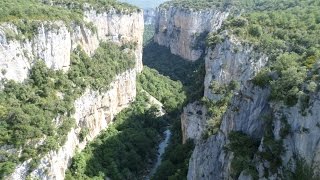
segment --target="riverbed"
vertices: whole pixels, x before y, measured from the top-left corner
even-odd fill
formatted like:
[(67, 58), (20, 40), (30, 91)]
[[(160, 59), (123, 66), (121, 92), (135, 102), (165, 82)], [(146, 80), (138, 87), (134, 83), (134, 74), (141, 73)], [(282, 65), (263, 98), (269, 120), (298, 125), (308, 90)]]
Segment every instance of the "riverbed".
[(161, 141), (158, 147), (158, 151), (156, 163), (153, 165), (149, 174), (146, 178), (146, 180), (148, 180), (155, 174), (157, 169), (160, 165), (162, 160), (162, 156), (164, 153), (169, 143), (169, 142), (171, 135), (171, 130), (168, 128), (164, 133), (165, 138)]

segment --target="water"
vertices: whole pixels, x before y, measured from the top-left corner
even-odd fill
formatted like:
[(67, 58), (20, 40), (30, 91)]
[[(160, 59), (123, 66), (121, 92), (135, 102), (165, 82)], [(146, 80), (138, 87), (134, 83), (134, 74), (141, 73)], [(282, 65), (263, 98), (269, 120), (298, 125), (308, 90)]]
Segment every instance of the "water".
[(124, 2), (135, 5), (143, 9), (155, 8), (161, 4), (162, 3), (168, 0), (119, 0), (120, 2)]
[(171, 132), (168, 128), (164, 133), (165, 135), (165, 139), (159, 144), (158, 151), (157, 161), (156, 162), (151, 170), (149, 174), (146, 178), (146, 180), (149, 180), (155, 173), (157, 169), (160, 165), (162, 160), (162, 155), (164, 154), (165, 150), (169, 143), (169, 140), (171, 136)]

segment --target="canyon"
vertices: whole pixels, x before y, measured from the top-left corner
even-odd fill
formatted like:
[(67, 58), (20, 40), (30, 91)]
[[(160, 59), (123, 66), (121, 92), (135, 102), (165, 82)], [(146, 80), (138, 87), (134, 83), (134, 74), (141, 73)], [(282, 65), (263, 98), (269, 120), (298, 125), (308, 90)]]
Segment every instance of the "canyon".
[[(259, 179), (315, 179), (319, 178), (320, 148), (320, 115), (319, 70), (320, 52), (317, 48), (320, 41), (316, 36), (320, 21), (316, 13), (319, 3), (314, 1), (306, 4), (292, 0), (287, 1), (279, 0), (280, 6), (268, 0), (264, 3), (250, 3), (222, 1), (216, 2), (209, 1), (173, 0), (162, 4), (155, 9), (149, 9), (144, 12), (127, 5), (102, 10), (91, 4), (85, 4), (82, 8), (82, 22), (69, 24), (62, 20), (38, 20), (32, 36), (28, 38), (20, 38), (23, 34), (20, 25), (9, 21), (0, 23), (0, 77), (2, 90), (12, 82), (23, 84), (33, 82), (28, 79), (32, 74), (32, 69), (40, 60), (48, 69), (67, 74), (77, 62), (72, 60), (77, 49), (81, 49), (90, 58), (96, 57), (102, 42), (115, 44), (123, 56), (132, 54), (134, 62), (133, 68), (125, 67), (116, 67), (115, 74), (110, 84), (105, 84), (106, 89), (99, 89), (81, 84), (82, 92), (73, 102), (73, 111), (57, 114), (52, 121), (59, 128), (67, 114), (76, 121), (67, 133), (65, 142), (57, 148), (38, 156), (38, 163), (33, 167), (34, 158), (15, 160), (14, 170), (5, 176), (5, 179), (66, 179), (78, 174), (77, 170), (82, 169), (84, 177), (108, 179), (137, 179), (143, 177), (149, 179), (161, 179), (166, 178), (196, 180), (209, 180), (232, 179), (244, 180)], [(109, 161), (91, 167), (82, 158), (102, 159), (101, 152), (96, 151), (108, 146), (105, 142), (119, 150), (123, 157), (118, 156), (119, 164)], [(0, 151), (22, 159), (26, 145), (17, 146), (1, 142)], [(152, 41), (143, 43), (144, 26), (153, 27), (155, 32)], [(48, 138), (44, 135), (29, 141), (36, 149), (44, 144)], [(93, 175), (88, 172), (96, 167), (113, 169)], [(136, 134), (126, 137), (126, 133), (134, 132), (137, 127), (145, 130), (146, 134)], [(147, 140), (154, 146), (145, 146), (140, 140), (145, 140), (141, 136), (153, 137)], [(123, 136), (130, 141), (129, 145), (118, 142)], [(303, 13), (308, 21), (300, 21), (298, 13)], [(104, 158), (111, 155), (117, 157), (116, 153), (102, 152)], [(7, 157), (0, 154), (0, 167), (4, 169), (1, 164)], [(58, 91), (54, 95), (63, 100), (64, 95)], [(134, 128), (129, 121), (141, 120)], [(120, 163), (129, 164), (134, 168), (121, 167)], [(115, 122), (118, 114), (120, 120), (128, 122)], [(138, 156), (139, 152), (145, 155), (143, 160)], [(297, 29), (303, 33), (298, 34), (291, 29)], [(3, 116), (0, 102), (0, 120)], [(72, 10), (73, 6), (60, 7)], [(76, 82), (89, 80), (78, 78)], [(74, 89), (79, 88), (72, 83)], [(154, 113), (154, 107), (159, 108)]]

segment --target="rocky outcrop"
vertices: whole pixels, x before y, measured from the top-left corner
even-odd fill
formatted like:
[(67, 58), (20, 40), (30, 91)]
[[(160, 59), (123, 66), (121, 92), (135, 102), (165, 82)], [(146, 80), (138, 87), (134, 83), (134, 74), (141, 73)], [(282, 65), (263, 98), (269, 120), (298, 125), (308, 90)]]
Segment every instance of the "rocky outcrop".
[(188, 104), (183, 110), (183, 112), (181, 116), (181, 120), (182, 138), (184, 144), (189, 139), (191, 139), (196, 141), (200, 140), (206, 127), (206, 117), (207, 111), (204, 105), (203, 105), (199, 102), (193, 102), (195, 103)]
[(189, 163), (188, 179), (226, 179), (230, 178), (230, 170), (232, 154), (225, 150), (225, 146), (228, 142), (228, 134), (232, 131), (241, 131), (256, 138), (261, 138), (263, 135), (264, 123), (261, 119), (261, 115), (269, 110), (268, 99), (269, 89), (261, 89), (253, 85), (250, 81), (255, 75), (258, 72), (266, 65), (268, 58), (262, 54), (254, 52), (252, 46), (248, 45), (243, 45), (234, 38), (227, 38), (213, 49), (209, 49), (205, 58), (206, 63), (205, 90), (204, 96), (210, 100), (217, 101), (221, 98), (219, 94), (214, 94), (211, 89), (211, 85), (214, 80), (220, 85), (226, 85), (233, 81), (239, 82), (240, 88), (235, 94), (222, 118), (221, 125), (218, 133), (205, 140), (198, 141), (195, 148)]
[(161, 7), (157, 9), (156, 24), (156, 33), (154, 37), (154, 41), (160, 45), (170, 48), (172, 54), (178, 55), (185, 59), (193, 61), (199, 59), (204, 52), (204, 40), (206, 36), (209, 32), (213, 32), (217, 30), (221, 27), (222, 22), (228, 17), (229, 13), (225, 12), (215, 9), (206, 9), (199, 11), (195, 11), (171, 6), (168, 8)]
[[(299, 103), (293, 107), (289, 108), (278, 104), (272, 103), (274, 114), (275, 119), (273, 123), (274, 124), (273, 133), (276, 139), (283, 141), (283, 146), (286, 151), (282, 156), (282, 164), (286, 167), (290, 168), (290, 164), (294, 164), (293, 159), (297, 159), (297, 155), (304, 160), (305, 160), (307, 165), (313, 168), (314, 172), (318, 173), (320, 169), (320, 128), (320, 114), (319, 110), (320, 108), (320, 94), (319, 93), (311, 95), (311, 102), (307, 105), (309, 106), (306, 111), (308, 113), (306, 114), (301, 113), (301, 104)], [(283, 135), (284, 129), (285, 129), (289, 132), (284, 138)], [(289, 127), (285, 127), (284, 121), (289, 125)], [(291, 168), (294, 172), (294, 167)]]
[(155, 24), (155, 20), (156, 14), (155, 9), (151, 8), (147, 8), (149, 9), (144, 9), (144, 21), (145, 25), (153, 25)]
[[(111, 123), (116, 114), (129, 105), (135, 99), (136, 93), (136, 71), (134, 70), (129, 70), (117, 76), (114, 81), (110, 85), (110, 90), (101, 93), (96, 91), (88, 90), (79, 98), (75, 102), (75, 113), (73, 116), (76, 121), (76, 127), (74, 128), (68, 133), (66, 143), (56, 151), (52, 151), (40, 160), (40, 164), (36, 169), (31, 172), (30, 177), (37, 179), (64, 179), (65, 172), (75, 152), (84, 149), (87, 143), (92, 140), (104, 129)], [(17, 167), (15, 171), (8, 179), (25, 179), (29, 168), (28, 162), (25, 162)], [(80, 136), (80, 132), (85, 129), (88, 129), (88, 135), (82, 140)]]
[(243, 88), (239, 91), (239, 95), (234, 96), (230, 105), (223, 117), (219, 132), (205, 140), (200, 141), (197, 143), (189, 162), (188, 179), (203, 179), (207, 180), (216, 179), (226, 179), (230, 178), (230, 167), (232, 158), (232, 154), (225, 150), (225, 146), (228, 142), (228, 134), (232, 131), (241, 131), (254, 137), (259, 139), (263, 136), (264, 122), (262, 119), (261, 115), (269, 111), (268, 98), (268, 90), (263, 90), (248, 84), (248, 86)]
[(136, 68), (139, 73), (142, 69), (142, 38), (144, 26), (143, 21), (143, 16), (142, 12), (138, 12), (130, 14), (120, 14), (115, 11), (105, 12), (99, 13), (94, 10), (85, 11), (84, 16), (85, 22), (90, 23), (95, 27), (96, 31), (94, 31), (84, 25), (73, 25), (73, 27), (68, 27), (62, 22), (40, 22), (34, 37), (22, 41), (14, 37), (8, 37), (8, 32), (10, 32), (11, 36), (21, 36), (20, 32), (18, 32), (17, 27), (12, 24), (4, 23), (0, 25), (0, 71), (2, 72), (0, 75), (0, 79), (6, 78), (21, 82), (27, 78), (29, 70), (36, 60), (43, 60), (48, 67), (56, 70), (60, 69), (67, 71), (70, 64), (70, 57), (71, 51), (79, 45), (90, 55), (99, 47), (100, 41), (112, 41), (118, 43), (135, 43)]
[(204, 91), (204, 96), (212, 100), (219, 99), (218, 95), (212, 93), (210, 86), (212, 85), (213, 81), (221, 85), (229, 84), (232, 80), (238, 82), (241, 88), (243, 86), (250, 80), (265, 66), (268, 61), (268, 57), (261, 53), (254, 51), (253, 46), (242, 43), (232, 36), (230, 38), (226, 38), (223, 42), (219, 44), (213, 49), (208, 49), (205, 59), (205, 67), (206, 73), (204, 83), (205, 90)]

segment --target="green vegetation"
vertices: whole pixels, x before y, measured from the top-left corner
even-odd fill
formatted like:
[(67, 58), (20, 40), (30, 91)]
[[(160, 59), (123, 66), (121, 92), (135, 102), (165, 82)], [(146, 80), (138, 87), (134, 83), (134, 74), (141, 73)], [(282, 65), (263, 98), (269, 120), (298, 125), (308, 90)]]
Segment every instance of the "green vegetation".
[[(181, 140), (180, 123), (178, 119), (179, 113), (186, 99), (181, 82), (174, 81), (167, 77), (159, 74), (156, 70), (146, 67), (145, 66), (143, 71), (138, 78), (138, 95), (136, 101), (127, 109), (118, 114), (114, 121), (115, 123), (104, 132), (89, 145), (85, 150), (74, 157), (71, 167), (67, 173), (66, 179), (104, 179), (107, 177), (114, 179), (140, 179), (146, 174), (145, 170), (149, 168), (150, 164), (156, 157), (156, 149), (162, 133), (167, 123), (174, 124), (172, 130), (174, 132), (171, 141), (171, 145), (167, 148), (171, 150), (164, 157), (166, 162), (160, 167), (155, 179), (164, 178), (168, 175), (179, 177), (185, 177), (187, 172), (187, 165), (193, 146), (191, 142), (184, 145), (181, 144)], [(148, 108), (148, 101), (142, 89), (146, 91), (163, 103), (165, 110), (169, 113), (162, 118), (155, 116), (156, 112), (155, 108)], [(170, 173), (163, 173), (167, 167), (166, 163), (172, 164)], [(178, 158), (176, 152), (180, 155)]]
[(138, 90), (138, 94), (135, 102), (128, 108), (117, 115), (112, 125), (108, 129), (103, 132), (80, 153), (73, 158), (73, 162), (69, 170), (66, 175), (66, 180), (77, 179), (75, 180), (88, 179), (104, 179), (108, 177), (112, 179), (141, 179), (145, 172), (143, 171), (149, 166), (148, 161), (155, 159), (157, 151), (157, 146), (166, 123), (164, 119), (156, 116), (158, 110), (154, 107), (148, 108), (148, 97), (140, 90)]
[[(152, 178), (152, 180), (174, 179), (181, 180), (187, 179), (188, 167), (190, 157), (194, 148), (194, 145), (192, 141), (188, 141), (184, 144), (181, 144), (182, 139), (181, 136), (181, 128), (179, 124), (175, 124), (173, 129), (172, 130), (174, 133), (170, 145), (167, 147), (166, 152), (164, 155), (163, 160), (156, 173)], [(175, 121), (178, 123), (179, 121), (180, 120)]]
[(51, 3), (56, 6), (64, 6), (70, 9), (81, 11), (89, 8), (85, 6), (89, 3), (90, 7), (98, 11), (99, 12), (107, 11), (107, 12), (113, 9), (114, 9), (119, 13), (130, 13), (140, 11), (137, 7), (127, 3), (120, 2), (116, 0), (52, 0), (48, 2), (46, 1), (48, 0), (43, 0), (44, 3), (50, 5)]
[(144, 69), (142, 73), (138, 78), (139, 82), (144, 90), (145, 90), (158, 100), (163, 103), (165, 110), (170, 113), (171, 112), (182, 109), (186, 99), (186, 96), (181, 82), (171, 80), (169, 77), (164, 76), (160, 74), (156, 70), (146, 67), (144, 67)]
[[(91, 4), (90, 6), (99, 11), (108, 11), (113, 8), (122, 13), (130, 13), (138, 10), (137, 8), (128, 4), (118, 2), (114, 0), (55, 0), (51, 1), (43, 0), (44, 1), (36, 0), (0, 0), (0, 23), (10, 22), (17, 26), (19, 32), (16, 34), (10, 30), (4, 29), (9, 39), (16, 39), (20, 40), (29, 39), (33, 37), (37, 32), (39, 25), (45, 21), (55, 21), (59, 20), (64, 22), (70, 29), (72, 24), (82, 24), (94, 31), (94, 27), (89, 23), (84, 23), (83, 12), (86, 8), (85, 3)], [(46, 23), (51, 26), (54, 27), (54, 25), (50, 25), (50, 23)]]
[[(267, 169), (273, 174), (278, 173), (278, 169), (282, 164), (282, 159), (281, 157), (285, 151), (285, 148), (283, 147), (283, 143), (282, 139), (276, 140), (274, 136), (273, 131), (274, 124), (273, 119), (274, 118), (271, 114), (267, 114), (261, 119), (265, 119), (265, 124), (266, 126), (264, 130), (264, 136), (263, 140), (261, 144), (263, 144), (263, 150), (257, 154), (259, 155), (261, 161), (268, 161), (270, 165), (271, 166)], [(281, 135), (284, 136), (291, 130), (286, 128), (289, 128), (285, 126), (285, 121), (286, 121), (285, 117), (282, 117), (282, 123), (284, 126), (282, 129)], [(268, 177), (268, 174), (265, 174), (266, 177)]]
[(247, 171), (245, 172), (249, 174), (255, 179), (259, 178), (258, 177), (258, 173), (255, 167), (255, 165), (252, 161), (254, 155), (257, 151), (259, 146), (259, 142), (258, 141), (243, 133), (234, 131), (235, 132), (230, 132), (230, 133), (228, 138), (230, 142), (227, 146), (226, 144), (226, 149), (233, 152), (234, 154), (234, 158), (232, 159), (231, 166), (231, 176), (235, 179), (237, 179), (242, 171)]
[[(66, 73), (59, 71), (54, 71), (47, 68), (43, 61), (39, 60), (32, 68), (28, 79), (23, 83), (17, 83), (13, 81), (5, 81), (1, 83), (5, 86), (0, 93), (0, 146), (7, 145), (12, 145), (15, 149), (22, 148), (23, 150), (20, 157), (5, 151), (1, 152), (1, 156), (0, 165), (1, 173), (0, 177), (10, 173), (18, 162), (33, 158), (32, 166), (34, 167), (41, 156), (51, 150), (57, 149), (66, 139), (66, 135), (75, 124), (72, 114), (74, 113), (74, 101), (88, 88), (101, 91), (107, 90), (108, 86), (116, 75), (128, 69), (134, 67), (134, 60), (131, 54), (123, 52), (121, 47), (107, 43), (102, 43), (91, 59), (79, 48), (74, 51), (72, 55), (70, 70)], [(57, 126), (52, 120), (58, 116), (59, 122)], [(45, 142), (36, 145), (43, 140)]]
[[(314, 92), (318, 87), (313, 83), (314, 79), (318, 79), (319, 74), (316, 70), (318, 67), (317, 63), (320, 58), (320, 38), (318, 35), (320, 32), (320, 13), (319, 11), (320, 5), (319, 1), (312, 0), (310, 1), (304, 0), (300, 1), (290, 0), (287, 1), (281, 0), (272, 1), (267, 0), (263, 1), (255, 1), (248, 6), (243, 6), (246, 12), (239, 16), (231, 16), (220, 31), (227, 30), (239, 38), (244, 42), (248, 42), (254, 45), (255, 49), (268, 55), (270, 61), (269, 65), (270, 73), (267, 69), (257, 75), (253, 82), (257, 85), (264, 87), (271, 86), (271, 99), (275, 101), (280, 101), (290, 106), (294, 105), (300, 100), (307, 99), (306, 95), (309, 91), (302, 85), (307, 81), (312, 84), (310, 90)], [(209, 45), (213, 46), (220, 41), (219, 34), (212, 34), (208, 37)], [(272, 79), (269, 75), (273, 74)]]
[[(271, 114), (267, 114), (261, 118), (266, 121), (265, 123), (266, 127), (265, 128), (263, 139), (255, 139), (241, 132), (231, 132), (228, 137), (230, 142), (225, 146), (226, 150), (230, 151), (234, 153), (234, 157), (231, 163), (231, 176), (236, 179), (240, 174), (243, 171), (253, 177), (253, 179), (258, 179), (258, 173), (256, 167), (257, 161), (262, 162), (268, 162), (269, 166), (264, 173), (264, 177), (268, 178), (270, 174), (277, 174), (282, 178), (283, 174), (278, 174), (279, 170), (282, 165), (282, 159), (281, 157), (285, 151), (282, 140), (276, 140), (273, 134), (273, 118)], [(282, 127), (280, 133), (281, 137), (284, 138), (290, 133), (290, 128), (285, 117), (281, 118)], [(262, 151), (258, 150), (259, 145), (262, 147), (261, 150)], [(288, 179), (287, 177), (283, 179)]]
[(95, 9), (107, 11), (113, 8), (119, 11), (128, 10), (133, 10), (137, 11), (138, 9), (135, 7), (125, 3), (120, 3), (114, 0), (54, 0), (50, 1), (44, 0), (42, 2), (39, 0), (2, 0), (0, 3), (0, 22), (9, 22), (17, 20), (62, 20), (66, 22), (74, 21), (83, 22), (83, 11), (85, 8), (85, 2)]
[(155, 28), (154, 25), (145, 25), (143, 37), (143, 45), (145, 46), (152, 42), (153, 41), (153, 37), (155, 32)]
[(286, 53), (279, 56), (278, 57), (276, 61), (272, 65), (272, 70), (274, 70), (280, 76), (275, 80), (271, 81), (270, 86), (271, 84), (271, 98), (275, 100), (281, 100), (287, 104), (288, 105), (295, 105), (297, 102), (299, 97), (299, 93), (301, 85), (304, 83), (307, 76), (306, 72), (306, 67), (302, 66), (301, 67), (298, 63), (299, 56), (295, 53), (291, 54)]
[(171, 6), (178, 7), (189, 10), (194, 10), (211, 9), (216, 8), (223, 9), (227, 9), (232, 4), (231, 1), (221, 0), (170, 0), (172, 1), (168, 1), (160, 5), (161, 8), (168, 8)]
[(207, 121), (207, 125), (206, 130), (203, 135), (204, 138), (207, 138), (217, 133), (220, 127), (224, 113), (226, 112), (229, 106), (229, 104), (235, 92), (239, 90), (240, 86), (238, 82), (232, 80), (228, 85), (221, 85), (217, 82), (216, 81), (212, 81), (210, 88), (213, 94), (217, 96), (219, 96), (219, 100), (215, 101), (205, 98), (204, 97), (203, 102), (206, 106), (208, 110), (208, 114), (209, 118)]
[(146, 67), (145, 66), (142, 73), (138, 78), (141, 85), (144, 89), (163, 103), (164, 107), (168, 114), (169, 121), (172, 125), (171, 132), (172, 130), (172, 135), (169, 146), (167, 148), (162, 160), (161, 164), (158, 168), (156, 174), (151, 178), (155, 180), (160, 180), (169, 178), (178, 179), (185, 179), (187, 174), (188, 166), (188, 162), (192, 151), (194, 146), (191, 141), (185, 144), (181, 144), (182, 140), (181, 133), (181, 128), (180, 117), (181, 111), (187, 99), (186, 95), (181, 82), (171, 80), (168, 76), (164, 76), (160, 74), (156, 70)]
[[(161, 163), (152, 179), (156, 180), (169, 179), (186, 179), (188, 168), (188, 163), (194, 147), (193, 142), (187, 142), (186, 144), (182, 144), (182, 137), (180, 115), (182, 111), (182, 107), (187, 103), (199, 99), (203, 96), (204, 63), (203, 59), (194, 62), (190, 62), (170, 53), (170, 49), (154, 44), (156, 43), (149, 43), (144, 47), (143, 63), (149, 67), (156, 69), (157, 71), (145, 67), (145, 69), (139, 79), (144, 89), (162, 102), (169, 113), (168, 119), (170, 119), (171, 125), (172, 136)], [(156, 90), (160, 88), (160, 92)]]
[(315, 173), (314, 174), (314, 170), (312, 166), (308, 165), (304, 159), (300, 157), (297, 157), (295, 171), (296, 172), (292, 173), (290, 172), (286, 178), (294, 180), (300, 180), (305, 179), (312, 180), (316, 180), (320, 179), (320, 175)]
[(170, 50), (166, 47), (160, 46), (154, 43), (150, 43), (145, 46), (143, 53), (143, 61), (144, 65), (148, 66), (148, 67), (156, 69), (159, 73), (169, 77), (173, 80), (179, 81), (183, 84), (187, 97), (187, 102), (192, 102), (199, 99), (203, 96), (203, 89), (204, 91), (203, 82), (205, 74), (204, 64), (204, 60), (200, 59), (194, 62), (187, 61), (178, 56), (171, 54)]

